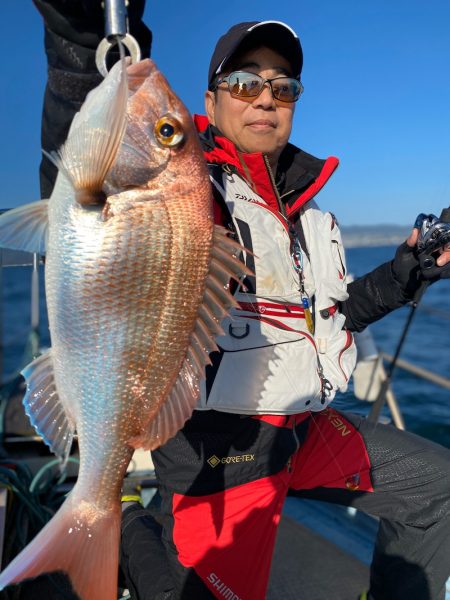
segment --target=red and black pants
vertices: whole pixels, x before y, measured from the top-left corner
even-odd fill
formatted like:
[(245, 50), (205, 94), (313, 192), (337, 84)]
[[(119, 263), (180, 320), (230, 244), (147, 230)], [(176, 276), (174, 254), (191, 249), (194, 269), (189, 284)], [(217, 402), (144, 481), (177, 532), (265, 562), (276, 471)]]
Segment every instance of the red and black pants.
[[(145, 511), (129, 512), (123, 527), (122, 560), (132, 587), (140, 600), (153, 598), (261, 600), (265, 597), (276, 533), (286, 494), (349, 505), (381, 518), (371, 571), (371, 593), (374, 599), (442, 600), (450, 566), (450, 451), (424, 439), (385, 425), (374, 425), (357, 416), (344, 414), (329, 408), (322, 412), (285, 416), (243, 416), (212, 411), (196, 412), (177, 435), (153, 454), (162, 500), (164, 562), (161, 566), (165, 592), (154, 583), (154, 571), (162, 555), (151, 544), (162, 544), (143, 524)], [(139, 569), (132, 566), (137, 558)], [(303, 568), (300, 555), (297, 564)]]

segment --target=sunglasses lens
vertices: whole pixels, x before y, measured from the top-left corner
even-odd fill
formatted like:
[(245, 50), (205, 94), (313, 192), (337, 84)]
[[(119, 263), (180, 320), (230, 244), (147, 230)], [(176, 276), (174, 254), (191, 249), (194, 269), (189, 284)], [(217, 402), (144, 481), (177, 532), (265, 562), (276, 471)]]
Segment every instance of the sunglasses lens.
[(293, 102), (297, 100), (300, 95), (301, 91), (301, 83), (297, 80), (290, 78), (275, 78), (271, 83), (274, 97), (279, 100), (287, 102)]
[(240, 97), (255, 97), (260, 93), (263, 83), (263, 79), (255, 74), (243, 72), (234, 72), (229, 77), (229, 88), (232, 95)]
[(230, 93), (235, 97), (244, 98), (248, 98), (257, 97), (261, 92), (266, 82), (270, 83), (274, 98), (286, 102), (296, 102), (303, 91), (303, 86), (298, 80), (288, 77), (277, 77), (273, 79), (266, 80), (256, 74), (242, 71), (237, 71), (230, 74), (227, 79)]

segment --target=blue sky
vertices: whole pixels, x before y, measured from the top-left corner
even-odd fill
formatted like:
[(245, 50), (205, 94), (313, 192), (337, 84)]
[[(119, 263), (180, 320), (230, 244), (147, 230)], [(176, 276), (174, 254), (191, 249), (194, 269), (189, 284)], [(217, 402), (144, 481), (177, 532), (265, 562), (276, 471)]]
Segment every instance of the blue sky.
[[(322, 208), (333, 211), (343, 225), (378, 223), (412, 224), (419, 212), (440, 213), (441, 208), (450, 204), (450, 3), (446, 0), (381, 0), (377, 2), (341, 0), (302, 1), (232, 0), (221, 2), (167, 0), (147, 1), (145, 20), (154, 32), (152, 56), (191, 112), (203, 112), (203, 96), (209, 59), (217, 39), (229, 27), (238, 21), (271, 19), (286, 21), (300, 36), (305, 54), (303, 76), (305, 92), (297, 106), (292, 141), (307, 151), (321, 157), (333, 155), (340, 157), (341, 166), (317, 199)], [(0, 159), (2, 179), (0, 208), (12, 207), (38, 198), (38, 168), (40, 157), (40, 118), (46, 75), (42, 21), (30, 0), (1, 0), (2, 42), (0, 113), (1, 135)]]

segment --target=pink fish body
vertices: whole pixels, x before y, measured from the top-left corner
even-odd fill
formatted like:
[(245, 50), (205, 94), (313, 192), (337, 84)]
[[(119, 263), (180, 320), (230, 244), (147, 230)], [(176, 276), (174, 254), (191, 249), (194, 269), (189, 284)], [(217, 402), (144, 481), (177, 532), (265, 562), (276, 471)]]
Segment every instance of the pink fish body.
[(39, 534), (0, 575), (0, 587), (58, 569), (67, 572), (81, 600), (112, 600), (116, 598), (120, 519), (120, 489), (134, 448), (154, 449), (171, 437), (188, 420), (199, 396), (199, 387), (209, 353), (216, 349), (213, 336), (221, 333), (220, 321), (234, 302), (228, 290), (228, 280), (247, 271), (236, 255), (240, 248), (213, 224), (210, 181), (190, 115), (151, 60), (146, 60), (125, 70), (124, 63), (116, 65), (102, 84), (91, 92), (72, 125), (68, 138), (57, 160), (60, 171), (52, 198), (8, 212), (0, 221), (0, 245), (46, 253), (46, 291), (52, 347), (24, 370), (28, 391), (23, 403), (32, 423), (53, 451), (64, 461), (68, 455), (74, 433), (78, 435), (80, 467), (77, 483), (60, 510)]

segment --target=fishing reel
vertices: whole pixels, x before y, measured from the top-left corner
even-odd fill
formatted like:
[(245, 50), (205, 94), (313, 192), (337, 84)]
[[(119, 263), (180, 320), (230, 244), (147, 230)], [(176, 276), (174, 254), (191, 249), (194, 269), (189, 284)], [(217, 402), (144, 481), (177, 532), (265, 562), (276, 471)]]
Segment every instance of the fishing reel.
[(450, 250), (450, 218), (447, 222), (447, 208), (439, 218), (432, 214), (427, 215), (423, 213), (419, 214), (415, 222), (414, 227), (419, 229), (419, 235), (417, 243), (418, 257), (421, 269), (426, 271), (435, 267), (437, 257), (433, 256), (438, 250)]

